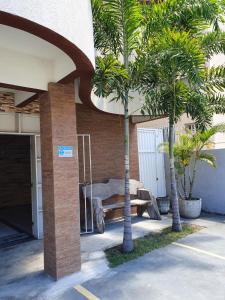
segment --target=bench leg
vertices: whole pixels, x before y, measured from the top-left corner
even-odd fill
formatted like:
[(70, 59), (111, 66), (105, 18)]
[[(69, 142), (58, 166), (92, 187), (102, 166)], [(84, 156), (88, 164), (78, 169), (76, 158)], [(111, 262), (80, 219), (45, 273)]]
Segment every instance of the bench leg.
[(105, 230), (105, 224), (104, 219), (105, 215), (103, 209), (101, 201), (98, 199), (93, 199), (93, 205), (95, 220), (96, 225), (97, 229), (97, 232), (103, 234)]
[(97, 232), (101, 234), (103, 234), (105, 231), (105, 225), (104, 218), (99, 218), (101, 219), (96, 218), (96, 222)]
[(144, 212), (145, 211), (147, 207), (144, 205), (145, 206), (142, 205), (138, 205), (137, 208), (137, 215), (138, 217), (142, 217)]
[(149, 215), (150, 219), (160, 220), (162, 219), (157, 205), (156, 200), (152, 199), (152, 201), (148, 203), (147, 207), (147, 211)]

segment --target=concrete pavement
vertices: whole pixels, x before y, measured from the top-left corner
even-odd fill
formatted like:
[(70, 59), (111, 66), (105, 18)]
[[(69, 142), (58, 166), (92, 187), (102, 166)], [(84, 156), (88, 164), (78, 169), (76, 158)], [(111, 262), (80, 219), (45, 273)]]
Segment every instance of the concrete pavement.
[[(93, 253), (86, 252), (82, 272), (74, 274), (56, 282), (44, 274), (40, 269), (42, 265), (42, 253), (40, 245), (31, 242), (25, 253), (29, 254), (29, 260), (23, 266), (24, 248), (22, 244), (13, 249), (18, 254), (12, 264), (7, 264), (5, 260), (12, 255), (12, 250), (2, 252), (0, 266), (5, 266), (5, 270), (1, 268), (3, 285), (0, 284), (0, 300), (78, 300), (89, 299), (138, 300), (146, 299), (157, 300), (225, 300), (225, 217), (207, 215), (191, 222), (206, 227), (199, 232), (180, 240), (175, 244), (154, 251), (144, 256), (113, 269), (108, 269), (101, 249), (118, 242), (122, 235), (118, 230), (122, 230), (118, 224), (113, 225), (111, 235), (109, 230), (106, 236), (106, 243), (102, 243), (104, 235), (90, 236), (87, 241), (88, 249), (92, 246)], [(137, 222), (134, 226), (135, 236), (141, 235), (148, 230), (158, 231), (170, 223), (169, 218), (161, 223), (147, 222)], [(80, 285), (94, 296), (86, 298), (80, 291), (76, 291), (73, 287)], [(37, 266), (36, 272), (28, 273), (33, 261)], [(102, 238), (98, 244), (98, 237)], [(14, 280), (15, 269), (17, 273)], [(112, 238), (115, 234), (116, 240)], [(24, 273), (19, 273), (25, 269)]]
[[(56, 282), (43, 272), (43, 241), (39, 240), (35, 240), (4, 249), (0, 249), (0, 300), (11, 300), (50, 299), (54, 299), (64, 291), (68, 291), (72, 287), (77, 284), (81, 284), (86, 281), (100, 275), (108, 270), (107, 262), (105, 258), (104, 250), (122, 243), (123, 233), (123, 222), (116, 222), (106, 225), (106, 232), (103, 234), (97, 234), (81, 235), (82, 268), (81, 272), (75, 273), (64, 278)], [(166, 227), (170, 226), (171, 222), (170, 216), (164, 216), (161, 221), (151, 220), (145, 214), (143, 218), (135, 217), (132, 218), (133, 226), (133, 237), (136, 238), (159, 231)]]
[[(168, 300), (225, 300), (225, 228), (224, 217), (211, 217), (209, 216), (205, 219), (197, 220), (193, 222), (207, 227), (199, 232), (178, 241), (177, 244), (173, 244), (150, 253), (133, 261), (127, 263), (109, 271), (100, 278), (86, 282), (81, 285), (98, 298), (104, 300), (130, 300), (134, 299), (143, 300)], [(67, 299), (84, 299), (79, 293), (75, 292), (74, 298)], [(70, 295), (72, 298), (72, 291)]]

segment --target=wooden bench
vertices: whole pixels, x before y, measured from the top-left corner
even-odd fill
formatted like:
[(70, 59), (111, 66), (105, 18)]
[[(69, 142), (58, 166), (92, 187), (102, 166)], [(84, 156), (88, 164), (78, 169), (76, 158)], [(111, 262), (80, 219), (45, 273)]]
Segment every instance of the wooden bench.
[[(95, 224), (99, 233), (104, 233), (105, 227), (105, 214), (110, 211), (121, 208), (124, 208), (125, 204), (124, 197), (124, 180), (116, 179), (111, 179), (106, 183), (98, 183), (86, 186), (82, 188), (84, 193), (89, 200), (91, 199), (91, 193), (92, 195), (92, 199), (94, 215)], [(131, 206), (137, 206), (137, 214), (140, 218), (146, 210), (147, 211), (151, 219), (162, 220), (160, 215), (155, 197), (147, 190), (143, 186), (142, 182), (130, 179), (130, 186)], [(121, 196), (117, 198), (120, 200), (116, 202), (114, 199), (116, 195)]]

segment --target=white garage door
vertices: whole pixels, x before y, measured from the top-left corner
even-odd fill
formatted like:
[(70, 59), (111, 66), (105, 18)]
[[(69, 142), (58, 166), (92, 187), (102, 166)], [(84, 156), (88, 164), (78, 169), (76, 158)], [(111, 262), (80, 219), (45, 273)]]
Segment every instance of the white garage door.
[(140, 179), (143, 183), (146, 189), (148, 189), (152, 192), (155, 197), (165, 197), (166, 195), (165, 175), (164, 162), (164, 154), (159, 150), (159, 146), (163, 141), (163, 129), (158, 129), (138, 128), (138, 145), (139, 161), (139, 165)]

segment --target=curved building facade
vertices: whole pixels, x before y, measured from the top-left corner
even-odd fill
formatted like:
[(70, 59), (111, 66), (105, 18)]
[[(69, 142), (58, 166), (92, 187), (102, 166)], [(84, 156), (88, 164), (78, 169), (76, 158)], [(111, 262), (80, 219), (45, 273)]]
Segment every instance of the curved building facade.
[[(13, 138), (9, 140), (17, 150), (25, 145), (32, 150), (31, 153), (33, 181), (25, 183), (32, 185), (32, 212), (33, 234), (39, 239), (42, 234), (42, 222), (44, 226), (43, 234), (44, 242), (44, 270), (56, 279), (80, 270), (81, 263), (80, 252), (80, 228), (78, 154), (76, 108), (75, 101), (90, 104), (91, 80), (95, 63), (93, 38), (91, 5), (89, 0), (39, 0), (35, 1), (31, 0), (18, 1), (14, 0), (3, 0), (0, 4), (0, 90), (5, 99), (12, 94), (14, 103), (5, 103), (9, 110), (13, 107), (15, 112), (2, 112), (1, 133), (0, 137), (5, 144), (10, 133)], [(27, 114), (26, 110), (27, 104), (37, 100), (40, 107), (40, 114), (35, 116)], [(14, 170), (14, 183), (22, 182), (23, 171), (18, 174)], [(29, 137), (27, 141), (23, 139), (24, 145), (19, 137), (25, 135)], [(18, 199), (23, 187), (21, 183), (21, 188), (17, 190)], [(2, 207), (10, 199), (1, 202)], [(16, 135), (19, 144), (15, 145)], [(20, 107), (22, 113), (16, 113)], [(41, 143), (41, 150), (37, 149)], [(5, 156), (4, 161), (8, 161)], [(5, 208), (9, 209), (9, 205)]]
[[(91, 0), (1, 0), (0, 5), (0, 146), (5, 168), (10, 169), (0, 182), (0, 219), (3, 211), (14, 211), (18, 219), (24, 205), (28, 205), (30, 210), (28, 232), (38, 239), (44, 239), (44, 268), (47, 273), (57, 279), (80, 270), (81, 265), (80, 244), (80, 235), (83, 224), (90, 222), (82, 219), (81, 184), (85, 185), (88, 182), (104, 182), (111, 178), (123, 178), (124, 171), (123, 164), (123, 105), (97, 98), (92, 91), (91, 83), (95, 65), (95, 53), (93, 37)], [(137, 133), (135, 125), (131, 118), (130, 128), (131, 178), (138, 180), (139, 175), (138, 168)], [(138, 117), (141, 100), (139, 95), (134, 94), (134, 98), (129, 107), (131, 115)], [(17, 168), (18, 156), (23, 162)], [(89, 155), (85, 164), (84, 157), (89, 150)], [(8, 149), (14, 149), (9, 156), (7, 153)], [(26, 218), (21, 214), (22, 221)]]

